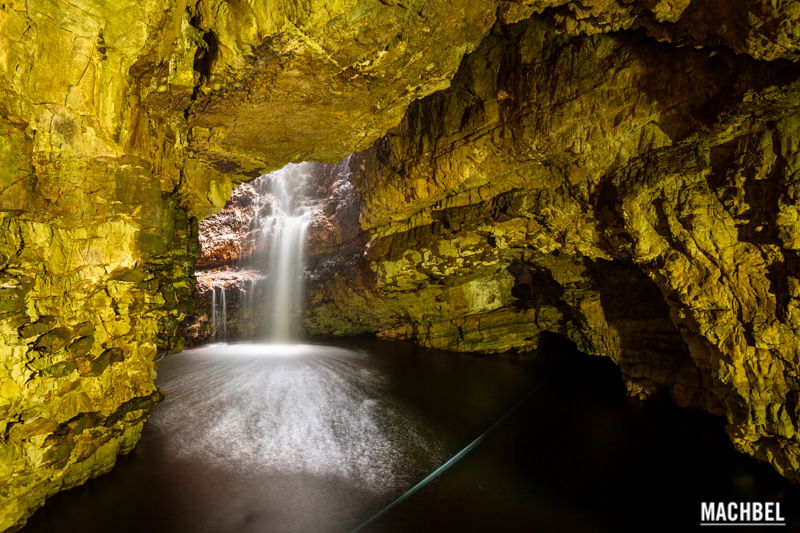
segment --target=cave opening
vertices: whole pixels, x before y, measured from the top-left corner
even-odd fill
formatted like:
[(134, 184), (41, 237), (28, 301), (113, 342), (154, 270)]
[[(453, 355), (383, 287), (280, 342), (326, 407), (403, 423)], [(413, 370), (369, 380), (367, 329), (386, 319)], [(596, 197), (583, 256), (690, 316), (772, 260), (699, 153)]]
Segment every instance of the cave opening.
[(196, 312), (183, 323), (183, 330), (190, 346), (212, 343), (245, 341), (278, 344), (298, 342), (304, 337), (303, 318), (307, 284), (319, 272), (314, 263), (325, 250), (325, 243), (333, 240), (332, 228), (357, 226), (357, 209), (351, 208), (355, 201), (350, 179), (350, 155), (337, 163), (327, 164), (311, 162), (292, 163), (236, 187), (222, 210), (198, 223), (201, 255), (196, 264), (195, 279)]

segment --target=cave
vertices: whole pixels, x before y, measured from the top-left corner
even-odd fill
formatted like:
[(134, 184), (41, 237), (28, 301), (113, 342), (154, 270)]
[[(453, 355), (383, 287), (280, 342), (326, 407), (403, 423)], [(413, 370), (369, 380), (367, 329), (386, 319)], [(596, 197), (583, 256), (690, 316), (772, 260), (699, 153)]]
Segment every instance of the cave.
[(151, 2), (52, 1), (0, 3), (0, 422), (0, 531), (558, 531), (683, 531), (707, 525), (777, 525), (800, 530), (800, 261), (800, 12), (794, 2), (689, 0), (633, 2), (608, 0), (329, 0)]

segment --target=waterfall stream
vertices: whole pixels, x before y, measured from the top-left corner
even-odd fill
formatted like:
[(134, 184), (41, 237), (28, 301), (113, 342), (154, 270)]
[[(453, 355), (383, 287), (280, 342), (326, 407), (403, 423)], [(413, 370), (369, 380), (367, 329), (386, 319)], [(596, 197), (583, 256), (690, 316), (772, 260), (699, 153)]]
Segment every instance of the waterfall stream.
[(271, 342), (284, 343), (297, 339), (302, 321), (306, 236), (311, 219), (319, 208), (318, 203), (309, 198), (307, 192), (311, 165), (306, 163), (288, 165), (259, 179), (261, 191), (268, 193), (272, 198), (271, 213), (263, 221), (261, 238), (266, 240), (268, 255), (266, 259), (266, 308), (264, 313), (267, 318), (266, 339)]
[(217, 308), (216, 293), (215, 287), (212, 283), (211, 288), (211, 297), (212, 295), (211, 306), (210, 320), (211, 330), (211, 337), (213, 341), (216, 341), (217, 333), (217, 327), (218, 321), (217, 316), (218, 312)]
[(213, 284), (211, 287), (212, 298), (210, 323), (211, 323), (212, 338), (214, 342), (227, 342), (227, 302), (225, 289), (224, 285), (219, 287), (220, 297), (218, 301), (217, 294), (217, 287)]
[(301, 322), (305, 271), (305, 250), (307, 229), (315, 213), (319, 208), (318, 203), (309, 198), (306, 192), (310, 173), (310, 165), (306, 163), (289, 165), (265, 176), (260, 185), (269, 189), (272, 198), (271, 215), (266, 218), (262, 227), (262, 238), (268, 240), (266, 307), (266, 315), (269, 319), (266, 330), (266, 339), (272, 342), (285, 343), (297, 339)]
[[(227, 342), (241, 331), (241, 320), (249, 320), (258, 325), (252, 329), (260, 331), (258, 337), (272, 343), (287, 343), (299, 339), (304, 289), (306, 236), (309, 225), (320, 204), (308, 195), (307, 190), (312, 184), (314, 163), (288, 164), (282, 169), (261, 176), (248, 184), (255, 192), (252, 217), (249, 222), (250, 227), (249, 242), (243, 247), (254, 251), (233, 270), (225, 270), (226, 281), (212, 281), (209, 319), (212, 341)], [(228, 334), (229, 305), (239, 314), (232, 316), (235, 328)]]
[(218, 331), (217, 340), (221, 342), (227, 342), (227, 304), (225, 288), (226, 287), (222, 286), (220, 288), (221, 293), (220, 312), (221, 317), (220, 324), (220, 330)]

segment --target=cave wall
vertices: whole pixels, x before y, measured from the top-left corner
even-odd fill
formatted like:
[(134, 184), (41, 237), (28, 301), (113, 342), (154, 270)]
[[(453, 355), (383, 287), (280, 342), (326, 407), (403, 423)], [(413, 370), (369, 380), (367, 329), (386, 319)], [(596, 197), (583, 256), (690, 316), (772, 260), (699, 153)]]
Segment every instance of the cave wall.
[(369, 236), (364, 258), (356, 267), (334, 273), (312, 290), (305, 324), (317, 334), (347, 334), (374, 331), (384, 338), (412, 339), (423, 345), (454, 350), (492, 352), (534, 349), (542, 332), (561, 333), (586, 352), (611, 357), (619, 364), (631, 395), (643, 398), (659, 393), (669, 394), (678, 404), (726, 416), (729, 435), (738, 449), (771, 463), (783, 476), (800, 479), (800, 408), (798, 401), (800, 286), (797, 255), (800, 244), (800, 67), (797, 63), (796, 5), (777, 15), (766, 3), (666, 2), (627, 4), (601, 2), (550, 8), (513, 24), (499, 25), (463, 63), (450, 88), (412, 104), (401, 124), (353, 159), (353, 184), (362, 205), (360, 223)]
[(181, 348), (178, 324), (193, 308), (193, 267), (198, 255), (197, 221), (221, 209), (235, 184), (296, 159), (337, 160), (355, 149), (363, 149), (400, 120), (408, 103), (447, 86), (463, 55), (474, 49), (491, 27), (505, 2), (420, 0), (403, 2), (371, 0), (193, 1), (10, 1), (0, 4), (0, 440), (0, 531), (19, 526), (49, 496), (111, 469), (117, 454), (133, 448), (151, 405), (160, 398), (154, 384), (157, 355)]
[[(0, 530), (17, 527), (50, 495), (108, 470), (137, 440), (149, 408), (160, 396), (154, 385), (156, 356), (181, 347), (178, 324), (191, 310), (198, 221), (222, 208), (235, 184), (294, 160), (335, 161), (352, 151), (367, 150), (353, 162), (368, 253), (359, 263), (361, 240), (346, 255), (322, 255), (307, 324), (319, 334), (370, 331), (452, 349), (490, 351), (532, 348), (541, 331), (560, 331), (588, 351), (615, 357), (638, 395), (666, 386), (676, 398), (727, 414), (736, 445), (771, 462), (787, 476), (797, 473), (797, 279), (798, 216), (796, 88), (793, 83), (800, 13), (797, 3), (711, 0), (585, 1), (558, 0), (284, 0), (272, 2), (206, 0), (169, 2), (11, 0), (0, 4), (0, 457)], [(615, 296), (621, 280), (646, 295), (661, 293), (665, 305), (640, 308)]]

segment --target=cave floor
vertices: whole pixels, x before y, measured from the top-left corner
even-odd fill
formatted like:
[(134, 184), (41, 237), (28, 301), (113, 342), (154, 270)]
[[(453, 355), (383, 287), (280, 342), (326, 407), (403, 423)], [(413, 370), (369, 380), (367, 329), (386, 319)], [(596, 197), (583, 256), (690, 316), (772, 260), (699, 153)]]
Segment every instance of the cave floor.
[(697, 529), (701, 501), (781, 501), (790, 532), (800, 523), (800, 488), (783, 480), (767, 466), (736, 452), (724, 434), (724, 420), (655, 401), (643, 403), (626, 399), (618, 371), (609, 360), (585, 356), (562, 344), (549, 344), (535, 357), (480, 357), (421, 349), (409, 344), (359, 339), (335, 342), (333, 346), (307, 345), (266, 350), (262, 345), (211, 345), (165, 358), (160, 364), (158, 381), (167, 397), (154, 411), (138, 447), (109, 474), (76, 489), (56, 495), (30, 521), (23, 532), (153, 532), (348, 531), (358, 526), (473, 440), (515, 405), (519, 406), (467, 456), (429, 484), (369, 525), (364, 531), (688, 531)]

